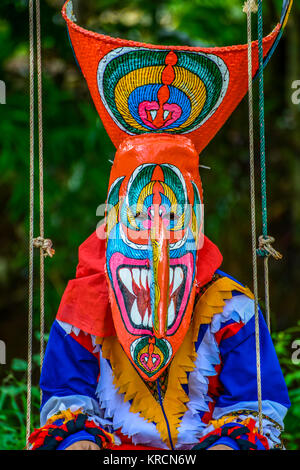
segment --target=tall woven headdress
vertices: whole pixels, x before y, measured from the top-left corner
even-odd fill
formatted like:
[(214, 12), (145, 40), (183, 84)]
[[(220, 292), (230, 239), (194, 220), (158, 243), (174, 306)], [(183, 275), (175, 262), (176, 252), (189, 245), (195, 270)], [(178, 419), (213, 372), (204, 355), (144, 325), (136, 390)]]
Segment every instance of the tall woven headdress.
[[(112, 141), (117, 148), (127, 135), (138, 135), (146, 133), (159, 133), (184, 134), (192, 140), (198, 153), (203, 150), (232, 113), (248, 90), (247, 59), (247, 45), (241, 45), (225, 47), (213, 47), (157, 46), (107, 36), (89, 31), (76, 24), (71, 0), (63, 6), (63, 15), (67, 23), (69, 34), (78, 63), (86, 80), (99, 115)], [(283, 7), (281, 20), (263, 42), (265, 64), (269, 59), (285, 27), (292, 1), (285, 0)], [(258, 44), (253, 42), (253, 78), (256, 74), (258, 69)]]

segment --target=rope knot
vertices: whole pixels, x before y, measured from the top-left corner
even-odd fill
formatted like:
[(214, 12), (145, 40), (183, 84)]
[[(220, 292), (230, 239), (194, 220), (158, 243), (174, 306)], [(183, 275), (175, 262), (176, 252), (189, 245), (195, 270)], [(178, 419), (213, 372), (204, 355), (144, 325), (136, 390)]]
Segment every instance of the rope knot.
[(250, 12), (251, 13), (257, 13), (258, 9), (257, 0), (246, 0), (243, 7), (243, 12), (246, 13)]
[(277, 260), (282, 259), (283, 256), (279, 252), (274, 249), (272, 245), (275, 241), (275, 238), (271, 236), (266, 236), (265, 238), (262, 234), (260, 237), (259, 235), (259, 247), (257, 251), (258, 256), (264, 257), (269, 256), (271, 256)]
[(39, 248), (43, 250), (44, 254), (45, 257), (49, 256), (51, 259), (55, 253), (55, 250), (51, 247), (53, 247), (53, 242), (49, 239), (44, 239), (44, 238), (40, 236), (38, 237), (33, 239), (33, 245), (35, 248)]

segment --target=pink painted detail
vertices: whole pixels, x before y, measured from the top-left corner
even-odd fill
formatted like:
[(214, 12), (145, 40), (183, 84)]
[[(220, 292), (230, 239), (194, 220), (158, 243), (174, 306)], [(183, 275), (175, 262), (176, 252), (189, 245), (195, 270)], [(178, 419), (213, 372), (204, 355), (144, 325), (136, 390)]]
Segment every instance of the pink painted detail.
[(163, 107), (164, 111), (168, 111), (171, 113), (172, 117), (172, 118), (169, 122), (168, 120), (168, 125), (171, 124), (181, 117), (182, 111), (181, 107), (178, 105), (174, 103), (168, 104), (167, 102)]
[[(111, 279), (113, 288), (121, 313), (126, 329), (132, 334), (137, 336), (142, 335), (153, 335), (153, 330), (148, 328), (141, 328), (143, 329), (134, 328), (131, 323), (126, 309), (124, 300), (117, 278), (117, 270), (121, 265), (149, 268), (149, 259), (142, 260), (138, 260), (126, 257), (117, 252), (111, 256), (110, 263), (110, 268), (112, 275), (112, 279)], [(169, 264), (171, 266), (184, 265), (187, 269), (187, 277), (184, 279), (185, 285), (184, 293), (178, 314), (174, 323), (167, 331), (167, 336), (173, 335), (179, 327), (181, 323), (185, 313), (191, 291), (194, 271), (194, 258), (192, 253), (188, 253), (180, 258), (170, 259)]]
[[(142, 224), (145, 229), (149, 229), (150, 230), (154, 224), (154, 217), (153, 215), (154, 211), (154, 207), (153, 205), (149, 207), (148, 206), (147, 213), (149, 218), (145, 220), (144, 220)], [(166, 214), (166, 210), (165, 206), (160, 206), (159, 209), (161, 213), (160, 212), (160, 217), (162, 217), (162, 220), (166, 228), (167, 228), (170, 222), (171, 221), (167, 218), (168, 217), (164, 218)]]
[[(140, 360), (145, 369), (151, 372), (154, 370), (156, 370), (159, 366), (161, 362), (161, 359), (159, 355), (152, 353), (151, 357), (152, 361), (152, 365), (150, 368), (148, 364), (149, 360), (149, 355), (148, 353), (144, 353), (140, 356)], [(154, 363), (153, 359), (157, 359), (156, 360)]]
[(115, 293), (117, 300), (120, 307), (121, 314), (127, 330), (132, 334), (139, 336), (140, 335), (153, 334), (152, 330), (148, 329), (137, 329), (133, 327), (129, 319), (126, 309), (123, 297), (117, 278), (117, 268), (121, 265), (130, 265), (134, 267), (143, 267), (148, 268), (149, 264), (149, 260), (138, 260), (130, 258), (124, 256), (120, 253), (116, 252), (111, 256), (110, 263), (110, 268), (112, 275), (112, 281), (113, 289)]
[(153, 129), (156, 129), (156, 126), (152, 124), (153, 123), (148, 120), (148, 115), (147, 111), (154, 111), (159, 109), (159, 105), (158, 102), (154, 101), (150, 102), (151, 101), (144, 101), (139, 104), (139, 108), (138, 111), (139, 115), (143, 122), (145, 124)]
[(154, 101), (142, 101), (139, 105), (138, 113), (143, 123), (153, 129), (162, 128), (168, 126), (172, 124), (179, 119), (182, 113), (182, 110), (180, 106), (174, 103), (166, 103), (162, 105), (162, 112), (167, 111), (169, 113), (163, 121), (163, 124), (159, 126), (155, 125), (155, 119), (152, 118), (150, 112), (154, 111), (158, 112), (160, 110), (160, 106), (158, 102)]

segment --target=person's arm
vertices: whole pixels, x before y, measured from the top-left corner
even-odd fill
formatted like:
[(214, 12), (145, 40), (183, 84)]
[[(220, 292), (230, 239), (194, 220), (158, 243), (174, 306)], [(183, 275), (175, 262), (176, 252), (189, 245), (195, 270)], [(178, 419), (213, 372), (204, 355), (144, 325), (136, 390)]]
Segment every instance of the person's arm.
[[(197, 448), (202, 448), (212, 450), (218, 450), (217, 446), (222, 445), (236, 450), (241, 449), (250, 449), (265, 450), (281, 446), (280, 435), (283, 428), (283, 420), (290, 405), (287, 390), (273, 344), (265, 322), (261, 312), (259, 321), (260, 331), (261, 376), (262, 400), (262, 428), (260, 433), (259, 424), (257, 390), (257, 371), (255, 339), (255, 319), (253, 310), (253, 301), (242, 296), (237, 296), (227, 302), (227, 314), (232, 309), (229, 315), (220, 318), (223, 323), (219, 324), (219, 329), (212, 325), (212, 330), (216, 330), (213, 335), (219, 350), (221, 371), (219, 377), (218, 394), (215, 390), (210, 394), (214, 401), (214, 410), (211, 418)], [(246, 313), (240, 310), (245, 308)]]
[(113, 435), (106, 431), (106, 423), (101, 414), (96, 395), (99, 373), (99, 366), (97, 348), (91, 336), (67, 324), (55, 321), (52, 327), (46, 350), (42, 371), (40, 385), (42, 390), (41, 421), (41, 427), (33, 432), (30, 438), (32, 449), (55, 449), (59, 450), (79, 448), (84, 449), (104, 447), (114, 441)]

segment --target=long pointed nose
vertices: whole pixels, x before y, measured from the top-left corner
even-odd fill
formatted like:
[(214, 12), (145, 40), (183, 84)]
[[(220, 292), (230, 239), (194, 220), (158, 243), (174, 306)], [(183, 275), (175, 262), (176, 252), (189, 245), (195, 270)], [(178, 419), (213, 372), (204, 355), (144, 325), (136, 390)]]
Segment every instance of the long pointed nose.
[(166, 336), (167, 326), (167, 319), (169, 303), (169, 242), (166, 229), (163, 222), (160, 217), (150, 233), (150, 240), (152, 255), (152, 281), (151, 303), (153, 322), (153, 327), (154, 333), (157, 338), (162, 338)]

